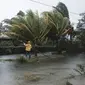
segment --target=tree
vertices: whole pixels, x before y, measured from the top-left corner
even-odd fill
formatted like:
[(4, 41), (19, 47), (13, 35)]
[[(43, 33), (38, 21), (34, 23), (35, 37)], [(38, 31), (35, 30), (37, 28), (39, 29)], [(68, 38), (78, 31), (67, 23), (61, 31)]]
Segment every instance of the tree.
[(85, 31), (80, 32), (77, 36), (77, 39), (79, 42), (81, 46), (85, 47)]
[(39, 17), (38, 13), (36, 12), (37, 13), (33, 13), (30, 9), (26, 14), (25, 16), (18, 16), (14, 17), (10, 20), (5, 20), (5, 23), (7, 23), (9, 28), (9, 32), (6, 33), (7, 35), (13, 38), (20, 39), (25, 41), (29, 40), (33, 42), (35, 44), (42, 45), (46, 38), (46, 36), (50, 30), (51, 29), (47, 29), (47, 24), (45, 22), (44, 18)]
[(60, 36), (64, 36), (68, 33), (64, 33), (67, 31), (64, 31), (68, 28), (69, 24), (69, 19), (67, 17), (63, 17), (61, 13), (57, 12), (56, 13), (54, 12), (44, 12), (43, 15), (45, 18), (49, 28), (51, 28), (50, 33), (49, 31), (48, 35), (50, 39), (52, 37), (53, 38), (52, 36), (56, 37), (55, 38), (56, 39), (62, 37)]
[(68, 34), (68, 33), (69, 19), (67, 17), (63, 17), (63, 15), (59, 12), (44, 12), (43, 15), (45, 17), (46, 21), (48, 24), (48, 28), (50, 28), (51, 29), (48, 34), (47, 36), (53, 40), (56, 40), (57, 48), (59, 51), (60, 49), (60, 45), (59, 47), (60, 41), (60, 39), (64, 39), (66, 34)]
[[(56, 12), (60, 12), (63, 16), (63, 17), (67, 17), (69, 20), (69, 12), (67, 7), (64, 3), (60, 2), (59, 2), (57, 6), (53, 8), (55, 9), (52, 11)], [(70, 19), (69, 22), (69, 26), (67, 27), (66, 32), (68, 32), (68, 35), (69, 33), (71, 44), (72, 42), (73, 34), (74, 30), (71, 24)]]
[(17, 14), (19, 16), (25, 16), (25, 13), (24, 12), (20, 10)]
[(6, 29), (4, 24), (3, 23), (2, 21), (0, 24), (0, 34), (5, 32), (6, 31), (8, 30)]
[(77, 35), (77, 40), (80, 41), (80, 44), (85, 47), (85, 13), (81, 13), (81, 15), (80, 13), (81, 19), (79, 19), (79, 21), (77, 25), (77, 34), (76, 37)]
[(77, 30), (85, 30), (85, 13), (81, 13), (81, 15), (80, 13), (81, 19), (79, 19), (79, 21), (77, 25)]
[(60, 1), (56, 7), (54, 7), (54, 12), (58, 12), (57, 11), (59, 12), (65, 17), (69, 18), (69, 13), (67, 8), (65, 4), (61, 2)]
[(2, 28), (2, 23), (0, 23), (0, 34), (1, 36)]

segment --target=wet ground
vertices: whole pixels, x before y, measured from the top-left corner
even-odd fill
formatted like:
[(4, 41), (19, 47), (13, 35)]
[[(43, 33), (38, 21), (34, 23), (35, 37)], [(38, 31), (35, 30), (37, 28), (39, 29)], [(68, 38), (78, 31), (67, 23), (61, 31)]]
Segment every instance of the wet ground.
[[(74, 75), (78, 74), (72, 69), (76, 68), (77, 63), (78, 64), (82, 64), (85, 65), (85, 54), (78, 54), (74, 55), (64, 55), (67, 56), (67, 57), (59, 59), (60, 60), (52, 61), (53, 62), (49, 61), (40, 63), (27, 64), (23, 64), (13, 61), (0, 61), (0, 85), (64, 85), (66, 81), (69, 81), (75, 85), (80, 85), (79, 83), (81, 82), (81, 85), (84, 85), (85, 85), (85, 78), (80, 76), (77, 76), (73, 79), (69, 79), (67, 78), (71, 75), (69, 74), (76, 74)], [(8, 55), (6, 56), (0, 56), (0, 59), (16, 59), (17, 56), (20, 56), (18, 55), (12, 55), (8, 56)], [(33, 79), (29, 79), (29, 77), (31, 78)], [(57, 56), (59, 55), (54, 55)]]

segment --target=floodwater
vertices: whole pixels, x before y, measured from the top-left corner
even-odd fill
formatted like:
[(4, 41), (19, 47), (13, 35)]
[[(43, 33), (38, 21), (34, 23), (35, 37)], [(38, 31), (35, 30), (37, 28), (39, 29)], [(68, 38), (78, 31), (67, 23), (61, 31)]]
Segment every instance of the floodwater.
[[(82, 64), (85, 65), (85, 54), (79, 54), (75, 55), (66, 55), (67, 57), (59, 59), (59, 60), (47, 62), (38, 63), (28, 64), (22, 64), (14, 61), (10, 62), (12, 61), (8, 62), (10, 61), (0, 61), (0, 85), (64, 85), (63, 83), (67, 81), (67, 80), (71, 82), (74, 84), (72, 85), (78, 85), (78, 84), (80, 85), (78, 82), (81, 82), (81, 85), (83, 85), (85, 85), (85, 81), (84, 80), (85, 78), (82, 78), (78, 77), (74, 79), (70, 79), (70, 80), (67, 78), (71, 75), (69, 74), (76, 74), (74, 75), (78, 74), (72, 69), (76, 68), (77, 63), (78, 64)], [(8, 56), (8, 55), (6, 56), (0, 56), (1, 59), (6, 59), (10, 58), (14, 59), (19, 55), (12, 55)], [(28, 76), (31, 75), (37, 78), (37, 77), (39, 78), (35, 81), (36, 80), (32, 80), (28, 79)]]

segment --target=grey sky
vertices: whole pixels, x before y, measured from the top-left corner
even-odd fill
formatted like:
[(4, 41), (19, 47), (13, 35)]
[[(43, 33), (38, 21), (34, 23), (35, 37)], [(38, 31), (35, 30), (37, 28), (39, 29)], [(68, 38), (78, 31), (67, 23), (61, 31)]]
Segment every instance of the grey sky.
[[(31, 9), (34, 11), (38, 10), (39, 12), (40, 13), (44, 11), (48, 11), (53, 9), (50, 7), (44, 6), (40, 4), (32, 2), (29, 0), (1, 0), (0, 3), (0, 21), (7, 18), (10, 18), (16, 15), (17, 13), (18, 11), (19, 13), (19, 10), (25, 11)], [(68, 8), (69, 12), (80, 13), (84, 12), (85, 10), (85, 0), (35, 0), (49, 5), (56, 6), (57, 5), (59, 1), (64, 2)], [(79, 15), (77, 15), (70, 13), (70, 18), (72, 22), (76, 23), (79, 21), (77, 21), (79, 17)]]

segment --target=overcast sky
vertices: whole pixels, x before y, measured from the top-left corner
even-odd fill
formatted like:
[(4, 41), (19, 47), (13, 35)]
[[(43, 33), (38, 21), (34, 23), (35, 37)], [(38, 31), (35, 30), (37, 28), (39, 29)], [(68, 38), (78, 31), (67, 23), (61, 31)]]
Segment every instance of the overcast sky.
[[(47, 6), (44, 6), (40, 4), (33, 2), (29, 0), (1, 0), (0, 3), (0, 21), (7, 18), (10, 18), (16, 15), (19, 11), (19, 10), (26, 11), (30, 9), (32, 9), (34, 11), (38, 10), (39, 12), (40, 13), (44, 11), (48, 11), (53, 9), (52, 8)], [(64, 5), (65, 3), (70, 13), (70, 18), (73, 23), (77, 23), (79, 18), (79, 15), (73, 14), (71, 12), (77, 13), (77, 14), (81, 13), (85, 11), (85, 0), (37, 0), (35, 1), (39, 1), (39, 2), (47, 4), (52, 6), (56, 6), (57, 5), (59, 1), (64, 3)]]

